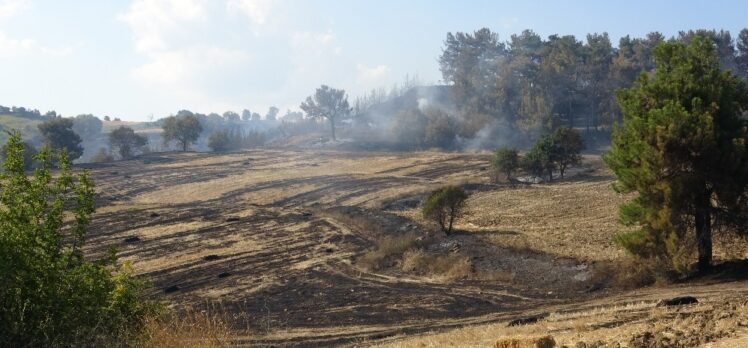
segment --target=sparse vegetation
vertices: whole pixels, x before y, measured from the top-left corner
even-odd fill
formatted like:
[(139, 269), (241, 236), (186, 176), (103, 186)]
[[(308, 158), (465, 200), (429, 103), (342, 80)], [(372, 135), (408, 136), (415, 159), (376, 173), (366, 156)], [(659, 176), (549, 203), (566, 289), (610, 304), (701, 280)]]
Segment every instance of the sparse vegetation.
[(496, 150), (491, 164), (495, 171), (500, 173), (504, 175), (507, 181), (511, 182), (512, 176), (520, 166), (520, 157), (517, 150), (513, 148), (503, 147)]
[(102, 146), (99, 150), (90, 160), (92, 163), (96, 163), (109, 162), (114, 161), (114, 158), (108, 150), (107, 148), (103, 147)]
[(451, 234), (455, 220), (461, 217), (466, 199), (468, 198), (468, 193), (459, 187), (453, 186), (446, 186), (432, 192), (424, 202), (421, 209), (424, 217), (438, 224), (442, 231), (447, 234)]
[(396, 262), (400, 261), (404, 253), (415, 246), (419, 237), (414, 233), (403, 233), (395, 235), (386, 235), (380, 238), (376, 242), (376, 249), (365, 254), (358, 260), (358, 264), (367, 269), (376, 270), (391, 266)]
[(445, 280), (454, 280), (466, 278), (472, 274), (472, 266), (468, 257), (456, 254), (444, 254), (427, 252), (419, 249), (406, 251), (403, 255), (401, 267), (403, 271), (410, 272), (420, 275)]

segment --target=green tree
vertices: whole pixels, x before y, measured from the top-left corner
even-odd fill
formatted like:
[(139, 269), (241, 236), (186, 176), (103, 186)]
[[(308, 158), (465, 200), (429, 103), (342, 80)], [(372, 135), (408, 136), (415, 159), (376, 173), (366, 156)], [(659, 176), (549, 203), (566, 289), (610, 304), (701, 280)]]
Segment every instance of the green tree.
[(231, 122), (239, 122), (240, 120), (241, 119), (239, 114), (233, 111), (227, 111), (223, 113), (223, 117), (226, 121)]
[(252, 116), (251, 110), (245, 109), (242, 112), (241, 117), (242, 121), (243, 121), (247, 122), (251, 120)]
[(69, 158), (72, 160), (79, 158), (83, 153), (83, 148), (81, 145), (81, 137), (72, 130), (73, 126), (73, 120), (68, 118), (56, 117), (47, 120), (37, 126), (44, 139), (44, 143), (54, 151), (58, 152), (64, 150), (67, 152)]
[(447, 234), (452, 232), (454, 221), (461, 216), (464, 208), (465, 202), (469, 196), (462, 188), (454, 186), (446, 186), (432, 192), (422, 206), (422, 215), (427, 219), (434, 221), (440, 226), (441, 230)]
[(584, 148), (584, 142), (579, 132), (574, 129), (563, 127), (556, 129), (551, 135), (553, 146), (551, 157), (555, 167), (559, 170), (560, 176), (563, 180), (566, 169), (570, 166), (581, 164), (581, 152)]
[(183, 151), (187, 151), (190, 145), (191, 144), (197, 141), (203, 129), (197, 116), (190, 113), (182, 116), (171, 116), (165, 119), (162, 126), (163, 130), (162, 137), (165, 145), (172, 141), (176, 141), (180, 146)]
[(138, 152), (146, 145), (148, 141), (147, 137), (136, 133), (131, 127), (121, 126), (113, 130), (109, 135), (109, 143), (111, 148), (117, 150), (122, 159), (129, 159)]
[(496, 171), (501, 173), (505, 175), (506, 179), (511, 182), (512, 174), (519, 168), (520, 164), (520, 157), (517, 150), (513, 148), (503, 147), (496, 150), (492, 162), (492, 166)]
[(553, 172), (556, 168), (556, 163), (554, 160), (554, 142), (551, 134), (542, 136), (525, 155), (521, 163), (524, 170), (536, 177), (541, 178), (547, 173), (549, 182), (553, 182)]
[[(23, 141), (22, 144), (24, 148), (23, 155), (23, 166), (25, 170), (29, 170), (33, 169), (33, 158), (37, 153), (37, 151), (32, 144), (26, 141)], [(0, 150), (0, 159), (5, 160), (7, 156), (9, 150), (10, 142), (5, 143)], [(12, 136), (14, 134), (11, 132), (5, 132)]]
[(456, 137), (456, 131), (457, 125), (454, 119), (444, 112), (438, 109), (432, 108), (428, 108), (423, 113), (427, 120), (424, 132), (424, 142), (430, 146), (434, 146), (445, 149), (449, 149), (453, 147)]
[(7, 153), (0, 179), (0, 277), (0, 346), (13, 347), (120, 346), (139, 335), (144, 316), (149, 312), (149, 304), (139, 299), (144, 285), (125, 268), (117, 267), (114, 255), (95, 262), (85, 260), (83, 253), (87, 226), (94, 211), (94, 186), (86, 172), (75, 175), (71, 173), (69, 159), (65, 150), (60, 151), (57, 161), (60, 169), (54, 176), (49, 169), (53, 154), (46, 146), (35, 158), (40, 162), (33, 175), (29, 177), (23, 168), (24, 147), (19, 134), (13, 133), (6, 147)]
[(271, 106), (268, 111), (265, 117), (266, 120), (271, 121), (275, 121), (279, 112), (279, 110), (277, 107), (273, 106)]
[(231, 140), (229, 136), (229, 132), (226, 130), (220, 130), (212, 133), (209, 137), (209, 141), (208, 146), (215, 152), (221, 152), (226, 151), (230, 148), (231, 144)]
[(330, 123), (332, 140), (336, 141), (335, 130), (335, 124), (339, 119), (347, 117), (351, 111), (345, 91), (341, 89), (335, 89), (325, 85), (320, 86), (313, 96), (309, 96), (299, 107), (310, 116), (316, 118), (323, 117), (328, 119)]
[(96, 140), (101, 133), (102, 128), (103, 124), (101, 120), (94, 116), (90, 114), (83, 114), (77, 116), (73, 118), (73, 123), (72, 130), (77, 134), (83, 139), (90, 140)]
[(746, 233), (748, 205), (746, 190), (748, 183), (748, 125), (742, 116), (748, 108), (748, 92), (743, 82), (728, 72), (720, 71), (720, 60), (710, 39), (696, 38), (687, 45), (676, 43), (662, 44), (655, 49), (656, 65), (654, 76), (641, 75), (632, 88), (620, 90), (617, 96), (623, 115), (623, 125), (614, 130), (612, 149), (605, 157), (605, 161), (618, 177), (616, 189), (622, 192), (637, 192), (637, 198), (619, 208), (621, 220), (624, 224), (640, 227), (636, 231), (619, 235), (616, 240), (634, 254), (644, 257), (658, 257), (670, 262), (676, 270), (685, 271), (690, 254), (688, 246), (696, 241), (699, 271), (709, 268), (712, 260), (712, 236), (714, 224), (717, 220), (723, 228), (734, 227), (741, 233)]

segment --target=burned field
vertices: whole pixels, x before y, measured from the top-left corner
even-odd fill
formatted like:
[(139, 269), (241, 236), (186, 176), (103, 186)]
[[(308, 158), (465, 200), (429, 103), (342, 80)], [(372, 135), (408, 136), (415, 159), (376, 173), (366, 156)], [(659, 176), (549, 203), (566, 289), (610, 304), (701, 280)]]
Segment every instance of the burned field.
[[(623, 256), (610, 239), (617, 231), (615, 207), (626, 198), (611, 191), (612, 176), (603, 168), (598, 158), (587, 157), (584, 170), (568, 180), (548, 185), (511, 186), (491, 184), (488, 175), (490, 155), (457, 153), (370, 153), (311, 150), (260, 150), (226, 155), (188, 154), (152, 154), (134, 160), (89, 166), (98, 189), (97, 211), (88, 238), (88, 255), (101, 258), (109, 247), (116, 247), (121, 261), (131, 263), (135, 272), (149, 278), (152, 294), (167, 298), (177, 309), (206, 310), (221, 314), (238, 333), (235, 343), (269, 345), (325, 345), (371, 342), (385, 337), (508, 320), (548, 307), (595, 300), (608, 294), (596, 273), (596, 266)], [(362, 262), (384, 236), (416, 236), (412, 243), (428, 255), (452, 257), (467, 265), (449, 277), (405, 267), (407, 256), (387, 257), (375, 267), (365, 267)], [(426, 192), (445, 184), (461, 185), (472, 193), (464, 219), (457, 224), (457, 233), (446, 237), (419, 217), (418, 204)]]

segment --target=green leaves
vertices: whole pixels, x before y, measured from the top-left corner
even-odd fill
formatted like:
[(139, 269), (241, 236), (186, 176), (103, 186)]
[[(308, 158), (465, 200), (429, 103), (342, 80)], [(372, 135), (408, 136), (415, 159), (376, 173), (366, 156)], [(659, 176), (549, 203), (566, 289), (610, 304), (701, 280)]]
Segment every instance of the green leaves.
[(448, 234), (452, 231), (454, 220), (460, 216), (465, 202), (469, 195), (462, 188), (454, 186), (446, 186), (432, 192), (422, 205), (421, 209), (424, 217), (437, 223), (444, 232)]
[[(0, 283), (0, 346), (107, 346), (124, 344), (122, 339), (130, 339), (138, 334), (139, 321), (148, 309), (148, 304), (140, 301), (142, 282), (134, 278), (129, 270), (116, 267), (113, 262), (93, 263), (85, 260), (82, 252), (86, 231), (94, 211), (94, 186), (86, 171), (74, 176), (67, 151), (63, 150), (55, 155), (46, 146), (35, 157), (39, 164), (31, 176), (23, 169), (24, 146), (18, 133), (12, 133), (6, 147), (6, 157), (0, 177)], [(50, 170), (52, 161), (58, 163), (59, 171), (53, 174)], [(72, 216), (73, 220), (67, 221), (66, 216)]]
[[(656, 66), (654, 76), (642, 74), (632, 88), (618, 91), (617, 96), (623, 115), (623, 126), (614, 128), (612, 150), (603, 158), (618, 178), (615, 188), (621, 192), (637, 192), (634, 202), (622, 205), (620, 209), (621, 220), (624, 224), (642, 226), (639, 232), (619, 236), (616, 240), (629, 251), (643, 257), (658, 257), (669, 259), (674, 269), (684, 272), (693, 252), (687, 246), (697, 244), (700, 266), (706, 266), (711, 259), (711, 238), (712, 220), (726, 214), (733, 217), (745, 214), (745, 194), (748, 183), (748, 158), (744, 145), (748, 137), (742, 113), (748, 109), (748, 93), (743, 83), (737, 78), (720, 70), (720, 62), (711, 40), (696, 37), (690, 44), (666, 43), (655, 48)], [(744, 216), (734, 221), (746, 221)]]

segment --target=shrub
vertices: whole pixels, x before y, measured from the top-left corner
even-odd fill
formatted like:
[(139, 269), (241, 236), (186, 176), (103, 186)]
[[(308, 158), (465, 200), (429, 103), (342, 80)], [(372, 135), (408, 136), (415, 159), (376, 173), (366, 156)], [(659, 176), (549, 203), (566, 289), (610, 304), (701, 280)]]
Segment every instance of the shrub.
[(90, 162), (94, 163), (109, 162), (113, 161), (114, 159), (112, 155), (108, 152), (106, 148), (102, 147), (101, 147), (97, 153), (90, 159)]
[(422, 205), (422, 213), (424, 217), (437, 223), (440, 227), (442, 231), (448, 234), (452, 232), (453, 224), (455, 220), (461, 216), (465, 201), (468, 197), (468, 193), (459, 187), (453, 186), (447, 186), (433, 191)]
[(415, 246), (418, 238), (415, 233), (411, 232), (397, 235), (388, 235), (381, 238), (376, 241), (376, 249), (365, 254), (358, 260), (358, 264), (367, 269), (374, 270), (378, 270), (389, 266), (395, 259), (400, 257), (408, 250)]
[(54, 176), (49, 169), (52, 159), (51, 151), (45, 146), (35, 158), (40, 164), (32, 176), (27, 176), (23, 167), (24, 147), (18, 133), (13, 133), (6, 146), (7, 156), (3, 164), (4, 170), (0, 175), (0, 281), (0, 346), (8, 347), (25, 346), (120, 346), (140, 335), (143, 319), (151, 308), (148, 303), (140, 300), (143, 282), (132, 276), (128, 266), (118, 267), (113, 252), (103, 260), (92, 262), (83, 258), (86, 228), (94, 211), (94, 187), (86, 172), (74, 176), (70, 170), (70, 161), (66, 151), (61, 151), (57, 159), (60, 169)]
[(427, 119), (425, 127), (424, 141), (429, 146), (437, 147), (445, 149), (449, 149), (453, 147), (456, 138), (456, 134), (457, 125), (455, 121), (444, 112), (437, 109), (429, 109), (424, 112)]
[(426, 252), (422, 250), (409, 250), (404, 253), (402, 261), (402, 270), (408, 272), (413, 272), (420, 275), (430, 276), (447, 280), (454, 280), (464, 278), (468, 276), (472, 273), (472, 265), (468, 257), (454, 254), (448, 254), (446, 255)]
[(224, 130), (220, 130), (212, 133), (209, 137), (209, 141), (208, 146), (215, 152), (220, 152), (227, 151), (230, 145), (230, 141), (228, 131)]
[(562, 179), (564, 178), (565, 171), (569, 166), (578, 165), (581, 163), (581, 158), (580, 153), (584, 148), (584, 144), (581, 136), (578, 131), (570, 128), (562, 127), (557, 129), (552, 133), (551, 137), (553, 144), (552, 159), (559, 171), (559, 173)]
[[(37, 153), (37, 151), (31, 143), (27, 142), (23, 142), (24, 151), (23, 152), (23, 166), (25, 170), (29, 170), (33, 169), (33, 158)], [(8, 142), (0, 149), (0, 159), (6, 159), (6, 154), (8, 150)]]
[(503, 147), (495, 150), (494, 157), (492, 162), (492, 166), (496, 171), (505, 175), (507, 181), (511, 181), (512, 174), (519, 168), (520, 164), (520, 158), (517, 150), (513, 148)]

